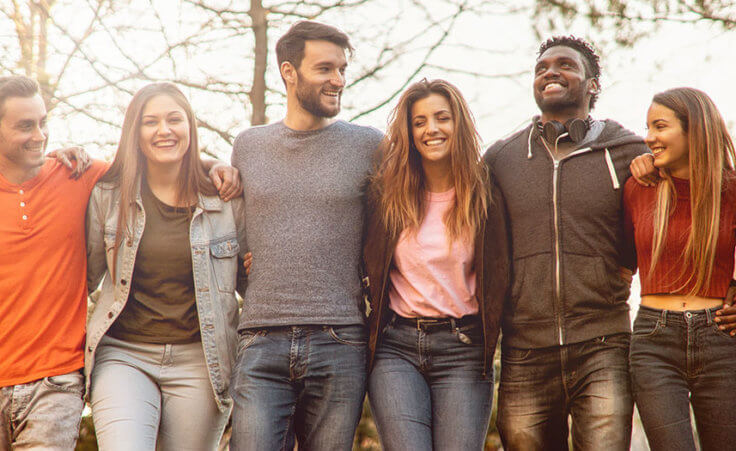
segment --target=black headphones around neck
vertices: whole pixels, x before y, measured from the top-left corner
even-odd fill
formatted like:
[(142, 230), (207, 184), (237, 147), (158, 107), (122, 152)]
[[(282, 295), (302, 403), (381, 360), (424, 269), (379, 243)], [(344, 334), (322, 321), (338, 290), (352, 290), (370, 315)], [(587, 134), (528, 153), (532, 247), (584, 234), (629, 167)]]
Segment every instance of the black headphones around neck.
[(555, 143), (565, 132), (572, 142), (577, 143), (582, 142), (591, 126), (592, 121), (590, 116), (584, 120), (577, 118), (572, 118), (568, 120), (563, 124), (558, 121), (553, 120), (547, 121), (544, 125), (539, 119), (535, 125), (542, 137), (549, 143)]

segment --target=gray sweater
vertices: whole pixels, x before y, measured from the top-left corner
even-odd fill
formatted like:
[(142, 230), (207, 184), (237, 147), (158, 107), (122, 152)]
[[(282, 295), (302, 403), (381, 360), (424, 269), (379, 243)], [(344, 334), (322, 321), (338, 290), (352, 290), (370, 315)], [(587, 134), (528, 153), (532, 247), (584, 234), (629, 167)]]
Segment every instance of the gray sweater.
[(281, 122), (249, 129), (241, 133), (235, 140), (231, 163), (240, 171), (244, 184), (246, 240), (254, 258), (238, 329), (295, 325), (342, 325), (363, 323), (359, 271), (363, 208), (362, 198), (376, 149), (383, 137), (380, 131), (342, 121), (337, 121), (327, 127), (314, 131), (294, 131)]

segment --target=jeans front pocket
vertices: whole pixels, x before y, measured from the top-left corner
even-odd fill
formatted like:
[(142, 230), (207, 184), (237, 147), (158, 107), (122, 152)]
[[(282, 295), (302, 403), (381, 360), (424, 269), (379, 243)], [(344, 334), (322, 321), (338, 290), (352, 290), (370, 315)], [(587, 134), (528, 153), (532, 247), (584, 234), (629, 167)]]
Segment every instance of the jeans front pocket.
[(58, 391), (73, 393), (79, 393), (81, 397), (84, 390), (84, 376), (81, 370), (80, 370), (60, 375), (44, 377), (42, 381), (44, 385), (49, 388)]
[(327, 331), (330, 337), (335, 341), (339, 343), (354, 346), (366, 346), (367, 342), (367, 334), (364, 326), (360, 325), (349, 325), (345, 326), (328, 326)]

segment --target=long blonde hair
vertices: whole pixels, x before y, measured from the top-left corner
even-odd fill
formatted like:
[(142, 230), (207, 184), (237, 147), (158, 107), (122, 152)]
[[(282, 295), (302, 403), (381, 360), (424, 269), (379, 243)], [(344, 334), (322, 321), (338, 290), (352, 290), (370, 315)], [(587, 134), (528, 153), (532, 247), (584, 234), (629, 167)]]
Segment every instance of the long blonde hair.
[[(216, 191), (209, 179), (201, 161), (198, 140), (196, 117), (190, 104), (184, 95), (174, 84), (165, 82), (150, 84), (140, 89), (133, 97), (126, 111), (122, 128), (120, 141), (111, 167), (101, 179), (114, 189), (118, 189), (120, 193), (119, 211), (113, 261), (117, 260), (117, 252), (123, 238), (132, 239), (136, 211), (135, 202), (138, 183), (146, 168), (146, 159), (139, 147), (142, 112), (149, 101), (159, 95), (166, 95), (175, 101), (184, 111), (189, 122), (189, 147), (183, 159), (177, 181), (176, 205), (196, 198), (198, 194), (215, 195)], [(112, 274), (116, 271), (113, 267)]]
[[(652, 102), (672, 110), (679, 121), (688, 141), (691, 224), (684, 254), (685, 264), (681, 269), (679, 281), (687, 275), (687, 280), (676, 290), (681, 290), (695, 281), (688, 295), (695, 295), (710, 283), (714, 265), (719, 228), (722, 193), (725, 182), (732, 182), (734, 165), (734, 146), (723, 119), (710, 97), (702, 91), (691, 88), (674, 88), (655, 95)], [(653, 215), (654, 229), (650, 270), (651, 275), (665, 246), (669, 216), (673, 213), (677, 200), (676, 193), (669, 171), (664, 169), (664, 180), (657, 186), (657, 199)]]
[(471, 113), (460, 91), (447, 81), (424, 79), (409, 86), (401, 96), (389, 119), (387, 134), (383, 144), (380, 165), (372, 182), (380, 194), (381, 215), (385, 226), (392, 236), (397, 236), (405, 229), (417, 230), (426, 214), (426, 194), (425, 177), (420, 156), (412, 138), (411, 110), (414, 103), (433, 94), (441, 95), (448, 100), (454, 124), (454, 132), (449, 142), (451, 165), (455, 191), (455, 204), (445, 215), (444, 222), (451, 240), (463, 237), (472, 238), (486, 217), (490, 201), (487, 169), (480, 161), (480, 139)]

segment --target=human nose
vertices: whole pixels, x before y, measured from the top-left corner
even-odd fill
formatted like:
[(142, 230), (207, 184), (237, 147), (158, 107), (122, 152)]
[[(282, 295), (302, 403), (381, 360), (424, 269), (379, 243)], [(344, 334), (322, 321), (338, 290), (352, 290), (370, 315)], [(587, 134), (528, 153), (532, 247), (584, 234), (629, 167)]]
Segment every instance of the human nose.
[(165, 120), (161, 120), (163, 121), (160, 121), (157, 129), (157, 133), (160, 135), (166, 135), (170, 133), (170, 128), (167, 121)]
[(344, 87), (346, 81), (345, 74), (338, 70), (334, 72), (331, 82), (334, 86), (336, 86), (340, 88)]
[(654, 131), (652, 129), (648, 129), (646, 134), (644, 138), (645, 143), (649, 146), (651, 146), (655, 141)]
[(33, 139), (36, 141), (45, 141), (47, 138), (47, 131), (45, 127), (43, 126), (37, 126), (34, 131), (33, 134)]
[(426, 128), (426, 132), (429, 134), (433, 134), (437, 132), (438, 130), (437, 122), (433, 119), (431, 119), (427, 121)]

